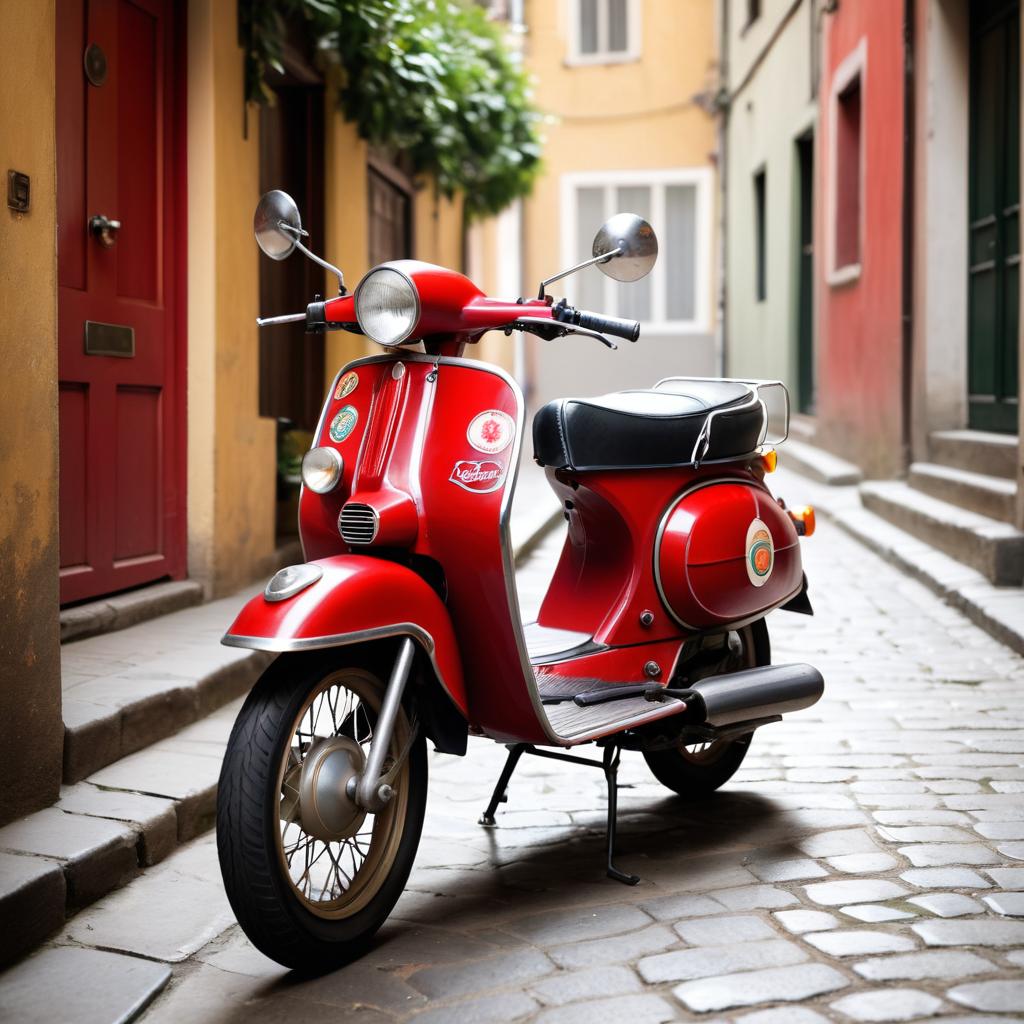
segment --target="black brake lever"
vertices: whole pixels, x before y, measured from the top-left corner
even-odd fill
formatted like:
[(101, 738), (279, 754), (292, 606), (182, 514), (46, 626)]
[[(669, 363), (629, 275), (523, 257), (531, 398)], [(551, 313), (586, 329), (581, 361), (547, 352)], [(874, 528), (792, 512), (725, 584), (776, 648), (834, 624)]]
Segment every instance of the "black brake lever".
[(506, 332), (513, 330), (523, 330), (534, 334), (546, 340), (551, 340), (569, 334), (576, 334), (594, 338), (613, 350), (617, 350), (618, 345), (600, 333), (571, 324), (557, 322), (547, 318), (531, 317), (521, 317), (505, 328)]

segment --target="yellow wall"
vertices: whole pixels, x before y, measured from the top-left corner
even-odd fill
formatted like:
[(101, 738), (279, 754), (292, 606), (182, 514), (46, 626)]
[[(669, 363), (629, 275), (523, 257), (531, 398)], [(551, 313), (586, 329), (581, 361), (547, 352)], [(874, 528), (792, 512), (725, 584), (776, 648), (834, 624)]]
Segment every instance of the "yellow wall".
[(190, 576), (203, 582), (209, 594), (227, 593), (265, 573), (272, 567), (275, 545), (275, 421), (258, 416), (259, 343), (254, 319), (258, 314), (258, 250), (252, 238), (252, 213), (259, 196), (259, 117), (250, 110), (247, 139), (243, 138), (242, 57), (233, 5), (191, 0), (188, 19), (189, 287), (189, 326), (188, 519)]
[(0, 610), (0, 719), (4, 724), (0, 756), (0, 824), (54, 800), (60, 786), (63, 737), (61, 716), (58, 617), (57, 483), (58, 475), (56, 289), (55, 77), (55, 27), (53, 3), (0, 0), (0, 21), (8, 44), (0, 64), (0, 168), (18, 170), (31, 175), (31, 207), (24, 215), (0, 208), (0, 467), (0, 560), (4, 581)]

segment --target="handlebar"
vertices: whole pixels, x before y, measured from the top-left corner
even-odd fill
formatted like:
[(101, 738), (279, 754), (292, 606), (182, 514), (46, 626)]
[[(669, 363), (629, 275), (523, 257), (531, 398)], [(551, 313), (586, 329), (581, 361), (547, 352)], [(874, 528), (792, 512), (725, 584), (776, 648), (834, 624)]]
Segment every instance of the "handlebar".
[(573, 308), (563, 300), (552, 307), (552, 318), (561, 322), (574, 324), (588, 330), (603, 334), (610, 334), (635, 343), (638, 339), (641, 325), (638, 321), (629, 319), (603, 315)]

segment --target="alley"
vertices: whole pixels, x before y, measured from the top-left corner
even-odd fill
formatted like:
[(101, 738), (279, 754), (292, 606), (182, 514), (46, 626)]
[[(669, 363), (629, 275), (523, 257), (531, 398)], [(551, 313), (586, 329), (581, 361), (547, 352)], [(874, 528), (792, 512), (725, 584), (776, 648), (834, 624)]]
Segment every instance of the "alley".
[[(67, 1007), (93, 998), (85, 978), (103, 979), (110, 1008), (147, 987), (138, 972), (172, 970), (170, 981), (142, 1018), (149, 1024), (182, 1021), (297, 1020), (468, 1022), (534, 1020), (552, 1024), (622, 1018), (634, 1024), (689, 1019), (783, 1022), (996, 1019), (984, 1015), (1024, 1009), (1024, 661), (828, 523), (804, 547), (815, 618), (776, 613), (770, 618), (775, 661), (805, 659), (822, 667), (828, 681), (825, 699), (814, 709), (759, 732), (741, 773), (712, 800), (689, 805), (658, 787), (637, 754), (625, 757), (621, 798), (621, 866), (643, 877), (635, 889), (605, 879), (602, 868), (604, 796), (600, 772), (527, 759), (515, 777), (496, 831), (475, 824), (503, 760), (503, 748), (477, 740), (464, 760), (434, 755), (425, 838), (407, 891), (369, 956), (347, 968), (314, 981), (295, 979), (253, 950), (232, 921), (220, 887), (213, 837), (206, 835), (74, 919), (46, 950), (8, 975), (0, 1000), (2, 1020), (68, 1020)], [(55, 957), (93, 957), (75, 991), (51, 991), (58, 1009), (29, 992)], [(520, 574), (524, 606), (534, 608), (559, 541), (557, 534), (533, 554)], [(147, 960), (86, 952), (77, 947), (129, 952)], [(231, 708), (215, 717), (225, 731)]]

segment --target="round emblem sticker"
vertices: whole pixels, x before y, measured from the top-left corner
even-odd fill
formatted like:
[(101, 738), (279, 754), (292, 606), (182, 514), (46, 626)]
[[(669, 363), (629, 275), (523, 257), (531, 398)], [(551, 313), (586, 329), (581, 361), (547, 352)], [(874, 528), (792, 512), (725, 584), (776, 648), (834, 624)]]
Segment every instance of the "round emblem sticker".
[(755, 518), (748, 528), (746, 540), (746, 568), (749, 580), (756, 587), (764, 586), (770, 576), (774, 565), (774, 547), (771, 534), (764, 522)]
[(334, 400), (340, 400), (346, 397), (354, 391), (358, 385), (359, 381), (358, 374), (354, 371), (350, 371), (342, 376), (335, 389), (334, 396)]
[(358, 421), (358, 412), (352, 405), (345, 405), (332, 420), (329, 431), (331, 439), (337, 443), (344, 442), (353, 431)]
[(467, 439), (473, 448), (486, 454), (496, 454), (505, 450), (513, 439), (515, 427), (513, 420), (508, 414), (494, 409), (480, 413), (472, 420), (467, 431)]

